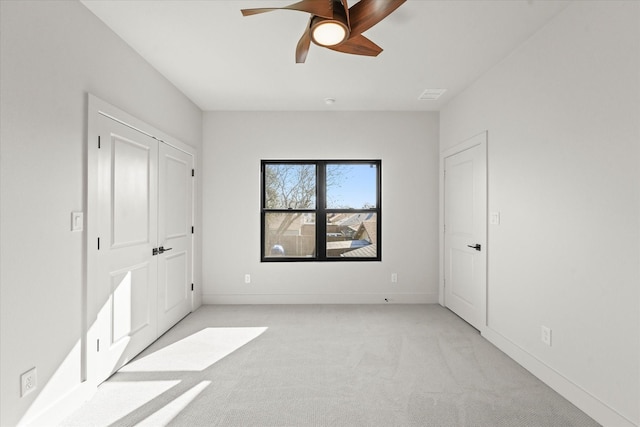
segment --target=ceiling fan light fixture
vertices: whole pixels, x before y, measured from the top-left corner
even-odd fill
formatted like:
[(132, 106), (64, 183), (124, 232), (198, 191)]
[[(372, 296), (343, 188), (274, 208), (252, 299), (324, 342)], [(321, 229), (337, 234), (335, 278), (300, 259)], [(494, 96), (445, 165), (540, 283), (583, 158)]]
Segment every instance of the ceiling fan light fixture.
[(310, 30), (311, 40), (319, 46), (330, 47), (336, 46), (346, 41), (350, 35), (350, 29), (347, 16), (341, 2), (333, 0), (333, 18), (326, 18), (318, 16), (314, 16), (311, 21)]
[(348, 36), (348, 28), (342, 23), (335, 20), (323, 20), (312, 26), (311, 33), (312, 40), (317, 44), (323, 46), (334, 46), (339, 44), (346, 40)]

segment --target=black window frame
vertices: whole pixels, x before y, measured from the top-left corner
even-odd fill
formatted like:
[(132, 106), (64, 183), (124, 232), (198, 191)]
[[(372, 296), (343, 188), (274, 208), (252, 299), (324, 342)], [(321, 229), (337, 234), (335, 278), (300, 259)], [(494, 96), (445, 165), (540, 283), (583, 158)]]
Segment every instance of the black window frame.
[[(382, 159), (365, 159), (297, 160), (288, 160), (261, 160), (260, 173), (261, 177), (260, 188), (261, 199), (260, 204), (260, 228), (261, 232), (260, 247), (260, 262), (380, 262), (382, 257)], [(266, 208), (265, 165), (269, 164), (315, 165), (316, 173), (316, 208), (295, 209), (289, 208)], [(358, 165), (376, 165), (376, 206), (371, 208), (350, 209), (340, 208), (327, 208), (326, 193), (326, 166), (335, 164)], [(296, 212), (311, 213), (315, 214), (315, 250), (313, 256), (305, 257), (266, 256), (266, 231), (265, 222), (267, 213), (294, 213)], [(372, 213), (376, 215), (376, 257), (346, 256), (327, 256), (327, 215), (344, 212), (355, 213)]]

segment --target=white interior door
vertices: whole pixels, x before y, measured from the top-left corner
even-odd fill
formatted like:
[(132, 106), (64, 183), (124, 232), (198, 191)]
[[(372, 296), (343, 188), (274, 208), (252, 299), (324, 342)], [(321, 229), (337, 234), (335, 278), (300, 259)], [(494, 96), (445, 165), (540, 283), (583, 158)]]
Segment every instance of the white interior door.
[(481, 330), (486, 324), (486, 207), (487, 200), (486, 179), (486, 134), (482, 134), (478, 144), (445, 158), (444, 163), (445, 176), (444, 181), (444, 267), (445, 305), (477, 329)]
[(158, 142), (149, 136), (101, 115), (98, 120), (100, 147), (98, 151), (98, 222), (97, 281), (95, 293), (98, 305), (98, 322), (100, 330), (96, 347), (98, 364), (97, 382), (103, 381), (157, 338), (157, 316), (156, 312), (158, 257), (151, 256), (157, 241), (157, 182)]
[(192, 310), (193, 246), (192, 226), (193, 222), (194, 179), (192, 175), (194, 156), (191, 148), (90, 94), (89, 99), (87, 186), (87, 248), (86, 371), (87, 379), (99, 384), (129, 361)]
[(162, 334), (191, 311), (192, 257), (192, 235), (193, 159), (191, 155), (161, 142), (159, 153), (159, 192), (158, 243), (161, 252), (158, 256), (158, 335)]

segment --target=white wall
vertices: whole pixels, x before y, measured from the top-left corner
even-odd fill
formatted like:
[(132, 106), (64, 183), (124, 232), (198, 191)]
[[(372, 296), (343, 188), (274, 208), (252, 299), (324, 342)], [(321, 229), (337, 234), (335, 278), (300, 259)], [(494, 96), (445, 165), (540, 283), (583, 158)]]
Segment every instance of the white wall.
[[(1, 208), (0, 297), (1, 311), (0, 378), (1, 426), (11, 426), (36, 416), (59, 398), (72, 395), (80, 388), (84, 273), (84, 234), (70, 232), (70, 213), (85, 209), (87, 93), (90, 92), (195, 148), (201, 148), (202, 112), (79, 3), (74, 1), (1, 1), (1, 82)], [(24, 398), (20, 398), (20, 374), (36, 366), (39, 388)]]
[[(640, 2), (594, 2), (575, 2), (524, 45), (445, 107), (441, 113), (441, 151), (483, 130), (489, 130), (489, 211), (501, 212), (501, 225), (489, 227), (488, 337), (556, 387), (604, 425), (639, 425), (639, 363), (640, 223)], [(540, 339), (541, 324), (552, 328), (552, 347), (545, 346)]]
[[(437, 243), (438, 133), (438, 113), (365, 112), (211, 112), (204, 115), (204, 145), (203, 149), (204, 187), (203, 301), (210, 303), (382, 303), (386, 297), (396, 302), (436, 302), (438, 289)], [(382, 159), (382, 262), (316, 263), (260, 263), (260, 159), (337, 159)], [(391, 272), (398, 273), (398, 283), (390, 283)], [(252, 284), (244, 284), (244, 274), (251, 274)]]

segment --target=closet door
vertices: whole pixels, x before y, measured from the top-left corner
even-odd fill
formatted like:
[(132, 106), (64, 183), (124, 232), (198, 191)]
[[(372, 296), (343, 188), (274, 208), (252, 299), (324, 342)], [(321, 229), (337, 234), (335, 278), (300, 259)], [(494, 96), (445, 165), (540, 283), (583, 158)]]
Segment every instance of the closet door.
[(95, 289), (98, 318), (96, 322), (100, 329), (97, 345), (97, 372), (98, 383), (104, 380), (157, 338), (157, 287), (158, 257), (151, 255), (158, 239), (157, 190), (158, 141), (140, 132), (101, 115), (98, 120), (100, 147), (98, 151), (98, 222), (97, 281)]
[(159, 247), (158, 264), (158, 335), (162, 334), (191, 311), (192, 257), (192, 238), (193, 156), (164, 143), (160, 143), (159, 156), (159, 199), (158, 222), (158, 243)]

